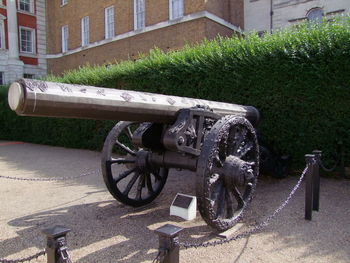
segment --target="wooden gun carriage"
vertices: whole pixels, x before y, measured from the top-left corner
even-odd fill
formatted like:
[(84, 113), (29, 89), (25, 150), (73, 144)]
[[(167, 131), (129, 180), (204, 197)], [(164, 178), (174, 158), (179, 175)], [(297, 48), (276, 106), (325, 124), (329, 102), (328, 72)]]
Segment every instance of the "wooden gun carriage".
[(11, 84), (8, 97), (9, 105), (18, 115), (115, 120), (120, 120), (108, 135), (105, 141), (102, 154), (102, 172), (104, 181), (110, 193), (120, 202), (135, 207), (146, 205), (155, 199), (160, 193), (166, 181), (170, 168), (187, 169), (196, 172), (196, 192), (199, 210), (204, 220), (211, 226), (219, 230), (225, 230), (231, 227), (239, 220), (250, 201), (256, 186), (259, 169), (259, 149), (255, 128), (259, 118), (259, 112), (253, 107), (226, 103), (132, 91), (111, 89), (24, 79)]

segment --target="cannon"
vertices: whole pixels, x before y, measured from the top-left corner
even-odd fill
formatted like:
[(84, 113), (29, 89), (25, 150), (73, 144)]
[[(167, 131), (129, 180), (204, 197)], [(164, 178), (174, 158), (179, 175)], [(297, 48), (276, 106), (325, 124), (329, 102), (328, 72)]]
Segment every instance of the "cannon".
[(196, 192), (199, 212), (206, 223), (220, 231), (230, 228), (241, 218), (251, 200), (256, 187), (259, 170), (259, 148), (255, 128), (259, 120), (259, 113), (255, 107), (196, 99), (133, 91), (112, 89), (80, 85), (58, 83), (27, 79), (20, 79), (9, 87), (8, 100), (10, 108), (21, 116), (38, 116), (72, 118), (81, 118), (119, 121), (109, 133), (104, 143), (101, 162), (103, 178), (107, 188), (114, 198), (127, 205), (137, 207), (150, 203), (159, 195), (165, 185), (170, 168), (187, 169), (196, 173)]

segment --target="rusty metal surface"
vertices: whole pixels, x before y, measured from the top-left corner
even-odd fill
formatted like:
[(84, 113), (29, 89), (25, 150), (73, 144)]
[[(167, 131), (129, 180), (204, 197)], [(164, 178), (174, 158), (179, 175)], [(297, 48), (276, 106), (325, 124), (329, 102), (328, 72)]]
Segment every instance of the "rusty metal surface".
[(259, 116), (257, 109), (251, 106), (244, 106), (233, 104), (181, 97), (164, 95), (133, 91), (112, 89), (80, 85), (48, 82), (28, 79), (20, 79), (19, 81), (12, 84), (9, 90), (8, 100), (10, 106), (17, 114), (27, 116), (38, 116), (95, 119), (118, 120), (171, 123), (175, 120), (177, 111), (184, 108), (189, 108), (199, 105), (212, 108), (213, 112), (221, 116), (229, 115), (234, 115), (246, 117), (254, 125), (258, 122)]
[(232, 116), (226, 116), (218, 121), (213, 127), (205, 138), (200, 156), (197, 163), (196, 190), (196, 195), (198, 199), (198, 208), (204, 220), (211, 226), (221, 231), (227, 230), (242, 218), (243, 214), (252, 198), (256, 186), (259, 169), (259, 154), (256, 134), (254, 129), (248, 121), (242, 117)]

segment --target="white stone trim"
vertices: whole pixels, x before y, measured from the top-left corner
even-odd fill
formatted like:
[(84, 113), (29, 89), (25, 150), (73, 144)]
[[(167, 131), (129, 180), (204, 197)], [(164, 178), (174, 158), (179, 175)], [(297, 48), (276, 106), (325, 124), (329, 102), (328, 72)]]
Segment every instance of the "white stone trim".
[(178, 24), (195, 20), (202, 18), (206, 18), (224, 26), (234, 31), (242, 33), (244, 32), (238, 27), (211, 13), (207, 11), (199, 12), (187, 15), (179, 19), (168, 21), (161, 22), (153, 25), (148, 26), (140, 30), (134, 31), (130, 31), (126, 33), (122, 34), (116, 36), (111, 39), (106, 39), (99, 41), (94, 42), (89, 44), (88, 46), (82, 47), (77, 48), (64, 53), (50, 54), (46, 55), (46, 59), (53, 59), (58, 58), (80, 52), (80, 51), (100, 46), (116, 41), (134, 36), (140, 34), (160, 29), (177, 24)]
[(40, 75), (42, 76), (46, 74), (47, 70), (46, 51), (46, 0), (36, 0), (37, 25), (37, 43), (38, 67), (41, 71)]

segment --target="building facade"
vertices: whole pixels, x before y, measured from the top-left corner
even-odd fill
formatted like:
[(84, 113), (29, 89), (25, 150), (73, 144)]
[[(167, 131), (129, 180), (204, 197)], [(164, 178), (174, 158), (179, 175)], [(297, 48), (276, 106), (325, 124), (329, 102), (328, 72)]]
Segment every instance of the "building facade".
[(350, 0), (245, 0), (244, 15), (245, 31), (269, 32), (304, 21), (313, 20), (321, 20), (324, 16), (330, 18), (335, 15), (346, 14), (350, 13)]
[(229, 36), (249, 31), (268, 32), (306, 20), (319, 20), (324, 16), (329, 17), (350, 12), (350, 0), (193, 0), (35, 0), (0, 0), (0, 84), (5, 84), (13, 81), (21, 77), (33, 78), (42, 76), (48, 73), (57, 74), (86, 65), (103, 65), (127, 59), (137, 59), (140, 54), (147, 54), (151, 48), (157, 47), (165, 51), (181, 49), (184, 45), (198, 43), (206, 39), (212, 39), (218, 35)]
[(30, 78), (40, 77), (46, 74), (47, 70), (46, 57), (46, 47), (45, 0), (0, 0), (0, 84), (6, 84), (24, 76)]
[(165, 51), (179, 49), (185, 45), (199, 42), (206, 38), (211, 39), (217, 35), (228, 36), (239, 33), (244, 26), (244, 0), (123, 0), (56, 0), (47, 2), (47, 40), (48, 51), (47, 60), (49, 73), (59, 74), (67, 70), (73, 69), (86, 64), (95, 65), (107, 64), (126, 59), (137, 59), (140, 53), (146, 54), (152, 48), (156, 46)]

